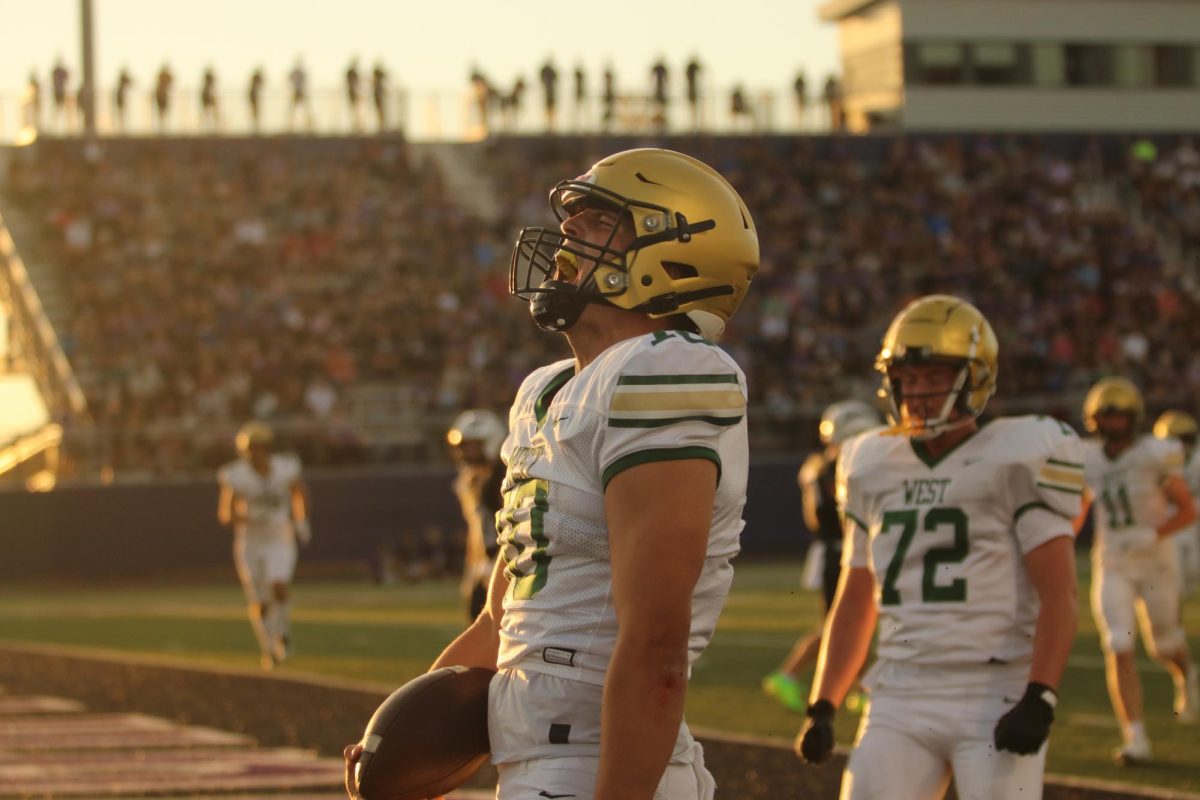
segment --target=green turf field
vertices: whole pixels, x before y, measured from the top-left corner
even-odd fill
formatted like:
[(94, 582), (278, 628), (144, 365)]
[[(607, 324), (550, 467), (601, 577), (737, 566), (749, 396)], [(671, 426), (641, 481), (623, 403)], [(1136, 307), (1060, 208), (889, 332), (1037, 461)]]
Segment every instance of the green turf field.
[[(171, 581), (92, 587), (60, 585), (0, 587), (0, 638), (183, 657), (196, 662), (255, 667), (259, 658), (245, 615), (242, 596), (231, 573), (228, 582)], [(294, 636), (298, 655), (281, 669), (285, 672), (317, 674), (395, 686), (422, 671), (463, 624), (455, 585), (448, 581), (389, 587), (375, 586), (362, 581), (300, 576), (294, 591)], [(695, 669), (688, 704), (688, 718), (694, 725), (773, 737), (789, 743), (801, 721), (760, 694), (759, 680), (778, 663), (797, 635), (815, 621), (819, 607), (816, 594), (796, 589), (799, 563), (740, 563), (734, 588), (712, 645)], [(1081, 622), (1070, 667), (1063, 682), (1058, 717), (1051, 739), (1049, 771), (1200, 791), (1200, 727), (1177, 725), (1171, 712), (1172, 688), (1166, 672), (1142, 657), (1148, 728), (1158, 762), (1132, 771), (1113, 765), (1109, 755), (1119, 738), (1107, 698), (1096, 633), (1086, 606), (1086, 575), (1081, 582)], [(1185, 609), (1185, 621), (1196, 654), (1200, 633), (1200, 603), (1193, 599)], [(856, 717), (842, 712), (839, 727), (843, 742), (851, 741)]]

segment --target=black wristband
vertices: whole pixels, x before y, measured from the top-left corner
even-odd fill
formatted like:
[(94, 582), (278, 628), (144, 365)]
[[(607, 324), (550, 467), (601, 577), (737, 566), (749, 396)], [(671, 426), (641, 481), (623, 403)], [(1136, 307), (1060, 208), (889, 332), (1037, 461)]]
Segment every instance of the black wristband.
[(806, 715), (817, 722), (827, 722), (832, 720), (835, 712), (835, 707), (827, 700), (821, 699), (809, 705), (806, 711)]
[(1052, 710), (1056, 707), (1058, 698), (1057, 692), (1051, 687), (1045, 684), (1034, 682), (1029, 682), (1026, 689), (1022, 700), (1030, 700), (1037, 699), (1044, 703)]

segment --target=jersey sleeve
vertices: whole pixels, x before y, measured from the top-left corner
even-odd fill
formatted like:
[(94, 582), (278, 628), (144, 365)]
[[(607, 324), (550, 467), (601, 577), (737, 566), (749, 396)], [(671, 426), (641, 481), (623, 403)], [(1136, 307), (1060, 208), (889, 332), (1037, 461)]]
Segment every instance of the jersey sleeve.
[(302, 472), (302, 464), (298, 455), (288, 454), (284, 458), (285, 470), (286, 468), (287, 483), (290, 485), (300, 479)]
[(869, 531), (862, 493), (858, 488), (854, 472), (858, 450), (864, 440), (864, 436), (858, 436), (847, 441), (843, 446), (836, 465), (835, 478), (835, 492), (843, 529), (843, 541), (842, 566), (846, 568), (869, 567)]
[(233, 490), (234, 488), (232, 482), (233, 464), (225, 464), (218, 469), (216, 475), (218, 484), (221, 488)]
[(624, 470), (649, 462), (675, 460), (706, 459), (716, 464), (719, 480), (722, 467), (720, 441), (723, 433), (744, 421), (747, 399), (745, 379), (736, 365), (715, 346), (704, 344), (687, 344), (656, 349), (652, 347), (636, 352), (622, 366), (608, 401), (599, 458), (603, 487)]
[(1157, 447), (1157, 461), (1159, 465), (1159, 482), (1163, 481), (1172, 475), (1183, 475), (1185, 463), (1185, 456), (1182, 444), (1178, 439), (1170, 439), (1156, 439), (1155, 443)]
[(1010, 444), (1021, 449), (1022, 459), (1014, 468), (1012, 476), (1012, 491), (1014, 528), (1022, 553), (1027, 553), (1056, 536), (1073, 534), (1071, 523), (1080, 513), (1084, 484), (1084, 455), (1082, 442), (1070, 427), (1053, 419), (1040, 417), (1029, 420), (1024, 431), (1010, 437)]

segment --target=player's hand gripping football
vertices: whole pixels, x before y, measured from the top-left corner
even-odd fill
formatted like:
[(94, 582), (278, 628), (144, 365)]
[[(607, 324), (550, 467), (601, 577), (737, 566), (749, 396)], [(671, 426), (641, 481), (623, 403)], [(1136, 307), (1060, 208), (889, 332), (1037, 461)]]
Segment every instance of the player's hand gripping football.
[(348, 797), (352, 800), (357, 800), (360, 796), (358, 789), (356, 773), (356, 766), (361, 756), (363, 749), (360, 743), (345, 746), (343, 753), (345, 761), (345, 786)]
[(1053, 689), (1043, 684), (1031, 682), (1020, 700), (998, 721), (994, 731), (994, 743), (997, 750), (1005, 750), (1021, 755), (1030, 755), (1038, 752), (1048, 738), (1050, 727), (1054, 719), (1054, 707), (1057, 701), (1057, 696)]
[(808, 718), (805, 726), (795, 740), (794, 747), (795, 754), (806, 763), (819, 764), (827, 760), (834, 747), (834, 733), (832, 724), (835, 710), (832, 704), (826, 700), (819, 700), (809, 706), (806, 713)]

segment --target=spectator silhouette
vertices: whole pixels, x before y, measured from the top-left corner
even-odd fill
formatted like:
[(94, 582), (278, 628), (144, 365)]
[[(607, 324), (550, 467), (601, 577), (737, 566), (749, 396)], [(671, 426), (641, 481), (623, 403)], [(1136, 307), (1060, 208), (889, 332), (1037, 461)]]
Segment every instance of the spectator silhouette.
[(247, 96), (251, 119), (252, 133), (258, 134), (261, 129), (261, 98), (265, 80), (263, 72), (260, 66), (254, 70), (249, 81)]
[(558, 73), (549, 57), (541, 68), (539, 74), (540, 81), (543, 87), (545, 115), (545, 128), (547, 132), (553, 132), (555, 128), (557, 101), (557, 91)]
[(171, 95), (174, 82), (174, 77), (168, 64), (164, 62), (157, 75), (154, 93), (154, 100), (156, 111), (156, 119), (159, 132), (166, 132), (169, 115)]
[(213, 69), (210, 65), (203, 74), (201, 94), (201, 121), (202, 127), (210, 132), (219, 132), (221, 126), (217, 90), (216, 77)]
[(127, 67), (123, 67), (119, 73), (114, 94), (114, 113), (117, 129), (123, 133), (127, 128), (127, 115), (129, 99), (129, 92), (133, 84), (133, 79)]
[(346, 68), (346, 107), (350, 115), (350, 130), (359, 133), (362, 129), (362, 77), (359, 71), (359, 60), (355, 57)]
[(291, 102), (289, 112), (288, 127), (289, 131), (294, 131), (297, 113), (301, 115), (305, 131), (312, 133), (314, 126), (313, 109), (309, 98), (308, 77), (306, 69), (301, 58), (298, 56), (293, 67), (289, 74), (289, 81), (291, 88)]
[(500, 97), (500, 112), (502, 124), (504, 129), (511, 132), (515, 129), (519, 121), (523, 96), (526, 86), (523, 77), (518, 77), (515, 82), (510, 93)]
[(830, 73), (825, 83), (822, 97), (828, 108), (830, 130), (836, 132), (844, 131), (845, 123), (843, 100), (843, 92), (841, 84), (837, 77)]
[(483, 138), (489, 135), (490, 116), (491, 108), (496, 98), (496, 93), (488, 80), (476, 65), (472, 65), (469, 79), (471, 102), (475, 110), (479, 138)]
[(51, 80), (54, 110), (54, 126), (61, 131), (69, 122), (70, 111), (67, 107), (67, 94), (70, 75), (60, 56), (56, 61), (51, 73)]
[(41, 104), (42, 94), (41, 85), (35, 70), (31, 70), (29, 74), (25, 98), (25, 117), (24, 124), (31, 130), (36, 131), (40, 129), (41, 121)]
[(807, 82), (806, 76), (804, 70), (799, 70), (797, 73), (793, 83), (793, 90), (796, 107), (799, 126), (802, 129), (806, 127), (809, 100)]
[(667, 129), (668, 91), (669, 72), (665, 62), (660, 58), (651, 68), (652, 87), (653, 115), (652, 119), (654, 128), (661, 133)]
[(754, 119), (752, 110), (742, 85), (736, 85), (731, 94), (730, 103), (731, 119), (734, 129), (740, 132), (754, 129)]
[(693, 57), (685, 67), (686, 87), (686, 95), (691, 115), (691, 122), (693, 131), (699, 131), (701, 127), (700, 90), (700, 79), (703, 68), (697, 58)]
[(616, 90), (616, 80), (612, 65), (607, 65), (603, 73), (602, 112), (602, 130), (607, 133), (615, 120)]
[(586, 127), (587, 109), (586, 76), (582, 64), (577, 64), (573, 71), (574, 85), (573, 126), (576, 131), (581, 131)]
[(382, 133), (386, 131), (389, 125), (388, 112), (388, 89), (389, 77), (381, 62), (377, 61), (372, 72), (372, 89), (373, 101), (376, 114), (378, 132)]
[(360, 132), (362, 127), (361, 114), (361, 78), (358, 66), (358, 61), (356, 57), (350, 63), (345, 74), (345, 87), (347, 106), (349, 114), (351, 130), (356, 133)]

